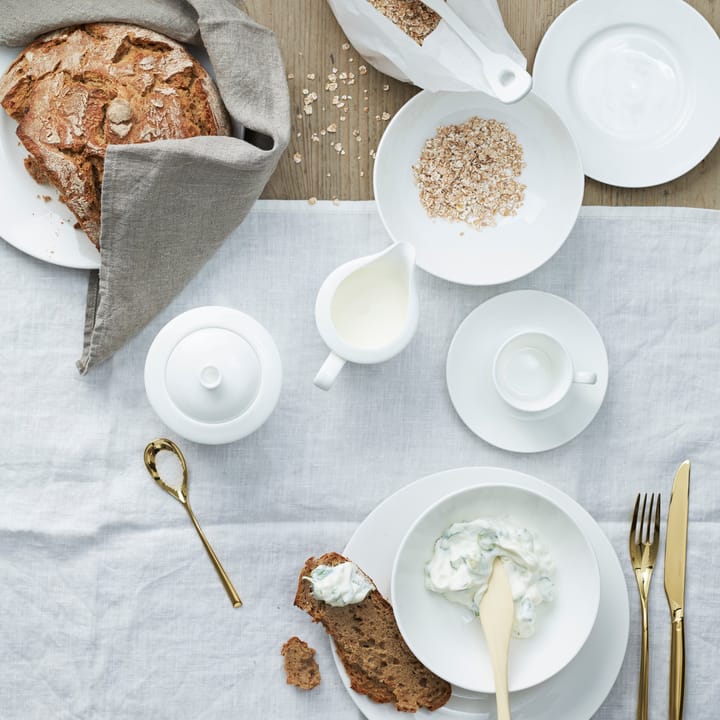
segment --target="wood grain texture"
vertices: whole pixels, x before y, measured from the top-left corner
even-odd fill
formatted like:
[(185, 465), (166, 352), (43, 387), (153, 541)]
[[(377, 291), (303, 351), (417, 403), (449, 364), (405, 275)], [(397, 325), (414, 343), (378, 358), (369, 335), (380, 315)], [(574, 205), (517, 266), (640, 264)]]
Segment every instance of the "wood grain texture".
[[(273, 29), (277, 36), (288, 72), (293, 116), (293, 130), (290, 146), (264, 193), (265, 198), (304, 199), (308, 198), (350, 200), (372, 199), (372, 156), (388, 121), (382, 119), (384, 112), (392, 116), (418, 89), (378, 73), (352, 49), (344, 50), (343, 46), (347, 41), (325, 0), (245, 0), (249, 14), (259, 22)], [(716, 147), (702, 163), (685, 175), (670, 183), (646, 189), (622, 189), (586, 179), (585, 205), (663, 205), (720, 208), (720, 150)], [(570, 4), (571, 0), (498, 0), (509, 31), (532, 65), (539, 42), (556, 16)], [(720, 4), (712, 0), (690, 0), (690, 4), (700, 12), (716, 30), (720, 29)], [(339, 72), (355, 73), (354, 85), (338, 84), (338, 89), (332, 92), (324, 89), (333, 67)], [(311, 116), (303, 112), (304, 89), (319, 94)], [(340, 110), (332, 104), (333, 95), (352, 95)], [(336, 133), (327, 133), (326, 128), (334, 123), (337, 127)], [(359, 65), (367, 66), (367, 75), (358, 74)], [(292, 157), (297, 153), (302, 160), (297, 164)], [(318, 143), (312, 140), (313, 133), (317, 133)], [(360, 137), (359, 143), (352, 131)]]

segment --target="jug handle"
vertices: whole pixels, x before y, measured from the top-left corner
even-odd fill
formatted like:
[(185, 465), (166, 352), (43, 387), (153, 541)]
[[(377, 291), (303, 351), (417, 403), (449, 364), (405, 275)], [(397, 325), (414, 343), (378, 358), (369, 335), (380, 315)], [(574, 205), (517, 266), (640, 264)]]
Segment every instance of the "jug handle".
[(332, 350), (318, 372), (314, 380), (314, 384), (319, 388), (326, 391), (330, 389), (344, 365), (346, 361), (335, 353)]

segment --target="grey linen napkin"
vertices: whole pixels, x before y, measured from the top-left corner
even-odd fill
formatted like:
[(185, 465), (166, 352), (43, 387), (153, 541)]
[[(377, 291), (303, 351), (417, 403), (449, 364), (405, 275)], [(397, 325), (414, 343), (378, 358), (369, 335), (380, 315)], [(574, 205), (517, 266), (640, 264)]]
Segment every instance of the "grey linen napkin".
[(156, 30), (180, 41), (204, 45), (214, 69), (216, 82), (235, 128), (244, 128), (244, 137), (203, 137), (107, 147), (102, 193), (101, 261), (100, 270), (91, 272), (88, 286), (83, 354), (77, 364), (81, 374), (109, 357), (171, 301), (222, 243), (226, 236), (242, 222), (270, 177), (290, 138), (289, 100), (283, 64), (274, 36), (227, 0), (128, 0), (115, 4), (86, 0), (57, 0), (53, 3), (22, 0), (11, 0), (3, 5), (0, 45), (25, 45), (41, 33), (66, 26), (96, 21), (128, 22)]

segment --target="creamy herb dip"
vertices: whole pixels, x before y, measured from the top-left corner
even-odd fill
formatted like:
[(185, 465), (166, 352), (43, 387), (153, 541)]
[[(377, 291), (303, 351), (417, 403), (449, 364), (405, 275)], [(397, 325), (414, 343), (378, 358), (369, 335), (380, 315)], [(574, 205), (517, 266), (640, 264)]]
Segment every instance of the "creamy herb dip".
[(334, 566), (318, 565), (306, 579), (312, 583), (312, 593), (315, 598), (335, 607), (340, 607), (361, 602), (375, 586), (352, 562), (345, 562)]
[(529, 530), (500, 519), (480, 518), (472, 521), (455, 523), (448, 527), (436, 541), (432, 558), (425, 564), (425, 585), (430, 590), (444, 595), (447, 599), (460, 604), (479, 614), (479, 604), (487, 588), (495, 556), (503, 561), (511, 586), (515, 612), (513, 626), (513, 637), (529, 637), (534, 633), (538, 606), (553, 599), (554, 564), (547, 550), (539, 539)]

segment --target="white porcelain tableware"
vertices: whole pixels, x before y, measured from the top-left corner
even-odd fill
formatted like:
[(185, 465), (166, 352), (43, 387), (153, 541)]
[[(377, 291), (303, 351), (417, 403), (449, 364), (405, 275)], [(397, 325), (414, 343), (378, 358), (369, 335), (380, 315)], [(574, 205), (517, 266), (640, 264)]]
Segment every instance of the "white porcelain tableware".
[(146, 393), (151, 405), (163, 422), (182, 437), (203, 444), (222, 444), (237, 440), (253, 432), (264, 423), (272, 412), (279, 398), (282, 376), (280, 355), (272, 338), (265, 328), (250, 316), (232, 308), (213, 306), (192, 309), (175, 317), (160, 330), (147, 352), (144, 375)]
[[(601, 407), (608, 385), (608, 359), (602, 338), (590, 319), (578, 308), (567, 300), (551, 294), (532, 290), (520, 290), (495, 296), (478, 307), (463, 320), (451, 342), (447, 357), (446, 378), (451, 400), (460, 417), (471, 431), (489, 443), (503, 449), (525, 453), (549, 450), (570, 441), (587, 427)], [(573, 383), (564, 398), (547, 410), (528, 412), (512, 407), (499, 394), (493, 380), (493, 367), (498, 348), (518, 333), (527, 332), (530, 328), (554, 337), (567, 349), (575, 366), (596, 374), (596, 382), (592, 384)]]
[[(446, 494), (483, 483), (496, 484), (509, 483), (539, 492), (556, 503), (575, 520), (592, 545), (600, 569), (600, 600), (597, 619), (588, 639), (576, 656), (566, 667), (544, 683), (510, 695), (514, 720), (589, 720), (595, 714), (613, 686), (623, 663), (627, 645), (629, 626), (629, 606), (627, 585), (621, 564), (610, 542), (592, 517), (572, 499), (555, 487), (528, 475), (505, 469), (482, 467), (471, 467), (445, 471), (418, 480), (400, 489), (375, 508), (358, 527), (343, 552), (372, 576), (379, 590), (389, 598), (390, 578), (395, 551), (410, 525), (432, 504)], [(452, 697), (445, 706), (431, 714), (439, 720), (487, 720), (495, 710), (494, 695), (480, 694), (454, 687)], [(336, 653), (334, 658), (341, 679), (353, 701), (368, 720), (391, 720), (398, 716), (393, 704), (381, 705), (350, 689), (350, 682)], [(415, 717), (427, 717), (423, 712)]]
[(482, 484), (447, 495), (428, 507), (413, 523), (400, 543), (396, 554), (391, 577), (391, 600), (400, 632), (415, 656), (432, 671), (457, 686), (477, 692), (493, 693), (495, 689), (491, 659), (475, 614), (467, 608), (427, 589), (425, 585), (425, 564), (432, 558), (435, 542), (451, 524), (485, 518), (506, 522), (516, 527), (526, 528), (546, 547), (555, 567), (553, 600), (538, 607), (534, 635), (511, 640), (508, 686), (511, 692), (528, 688), (545, 681), (566, 666), (576, 655), (590, 634), (596, 619), (600, 593), (598, 565), (593, 551), (578, 522), (552, 500), (535, 491), (509, 484)]
[(577, 0), (556, 18), (541, 41), (534, 63), (535, 90), (560, 114), (578, 144), (585, 173), (596, 180), (622, 187), (648, 187), (672, 180), (693, 168), (710, 152), (720, 136), (720, 41), (714, 29), (689, 3), (677, 0)]
[(501, 345), (493, 361), (493, 381), (500, 396), (512, 407), (527, 412), (537, 412), (548, 409), (559, 403), (569, 392), (573, 383), (592, 384), (597, 383), (597, 374), (590, 371), (576, 371), (569, 351), (554, 337), (542, 331), (521, 332), (512, 336)]
[[(584, 193), (584, 177), (578, 153), (570, 134), (556, 113), (533, 92), (517, 103), (507, 105), (483, 93), (432, 93), (424, 91), (416, 95), (399, 110), (386, 129), (378, 148), (374, 171), (374, 192), (380, 216), (390, 236), (397, 241), (407, 241), (416, 247), (418, 266), (429, 273), (451, 281), (471, 285), (492, 285), (510, 281), (527, 274), (546, 262), (563, 244), (576, 220)], [(519, 179), (526, 186), (524, 203), (516, 216), (500, 218), (496, 226), (476, 229), (466, 224), (430, 218), (421, 204), (411, 167), (418, 161), (425, 142), (434, 136), (438, 127), (467, 121), (474, 116), (501, 121), (515, 134), (523, 148), (526, 165)]]
[(315, 317), (318, 330), (331, 352), (314, 379), (314, 385), (328, 391), (347, 361), (365, 364), (383, 362), (400, 352), (409, 342), (416, 331), (419, 314), (414, 275), (415, 251), (409, 243), (395, 243), (380, 252), (350, 261), (337, 268), (326, 279), (318, 292), (315, 308)]

